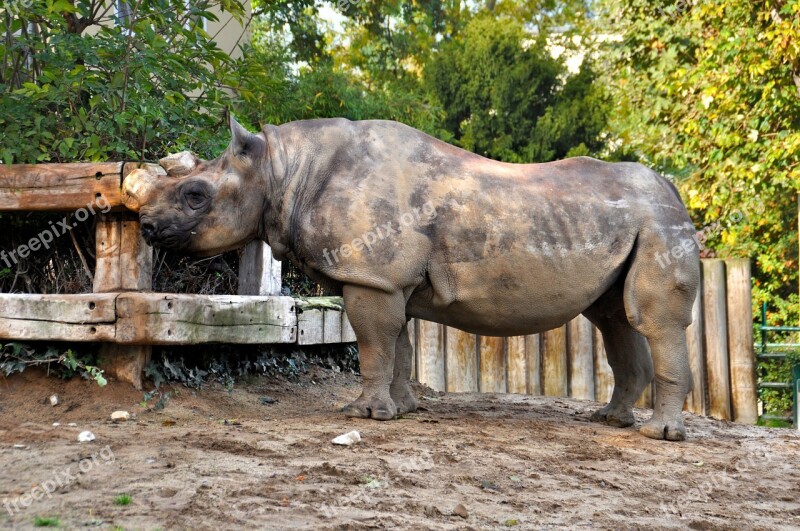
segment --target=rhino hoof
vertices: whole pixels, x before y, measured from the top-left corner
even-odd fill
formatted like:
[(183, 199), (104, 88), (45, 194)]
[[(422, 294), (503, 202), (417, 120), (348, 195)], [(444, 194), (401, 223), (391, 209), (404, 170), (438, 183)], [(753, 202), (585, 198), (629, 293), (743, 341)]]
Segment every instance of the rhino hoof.
[(683, 424), (682, 420), (667, 422), (656, 419), (652, 419), (640, 428), (640, 432), (647, 437), (660, 440), (681, 441), (686, 440), (686, 430)]
[(342, 408), (342, 410), (347, 417), (358, 418), (371, 418), (377, 420), (393, 420), (397, 415), (397, 409), (394, 403), (391, 399), (377, 399), (379, 398), (365, 399), (361, 398)]
[(591, 415), (590, 420), (593, 422), (603, 423), (613, 427), (624, 428), (634, 424), (634, 417), (632, 411), (621, 411), (612, 409), (608, 406), (605, 407), (595, 412)]
[(416, 411), (418, 406), (416, 399), (407, 385), (405, 388), (399, 390), (391, 389), (391, 397), (397, 409), (397, 414), (400, 415)]

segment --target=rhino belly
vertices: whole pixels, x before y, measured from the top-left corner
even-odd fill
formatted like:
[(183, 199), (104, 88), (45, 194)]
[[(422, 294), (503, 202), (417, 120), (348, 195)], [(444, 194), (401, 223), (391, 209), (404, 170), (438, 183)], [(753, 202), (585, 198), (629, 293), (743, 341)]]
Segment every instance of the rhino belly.
[(473, 333), (500, 336), (538, 333), (562, 325), (582, 312), (602, 295), (619, 279), (633, 244), (632, 238), (628, 245), (615, 249), (583, 249), (516, 252), (474, 261), (453, 263), (433, 262), (428, 273), (428, 282), (409, 299), (408, 312), (411, 316), (442, 323)]

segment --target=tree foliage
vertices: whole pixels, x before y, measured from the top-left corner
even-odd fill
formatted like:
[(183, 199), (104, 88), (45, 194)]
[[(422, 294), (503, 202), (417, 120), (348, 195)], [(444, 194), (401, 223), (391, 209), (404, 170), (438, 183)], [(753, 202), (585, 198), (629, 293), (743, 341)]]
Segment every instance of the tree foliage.
[[(697, 225), (720, 222), (724, 228), (708, 245), (720, 256), (748, 256), (754, 258), (756, 273), (754, 306), (767, 299), (776, 313), (770, 317), (772, 323), (797, 322), (797, 195), (800, 179), (800, 0), (768, 1), (732, 0), (677, 1), (601, 0), (604, 15), (596, 34), (618, 36), (600, 43), (605, 65), (604, 83), (611, 88), (617, 112), (609, 125), (617, 147), (616, 157), (641, 159), (674, 177)], [(737, 211), (745, 216), (738, 222)]]

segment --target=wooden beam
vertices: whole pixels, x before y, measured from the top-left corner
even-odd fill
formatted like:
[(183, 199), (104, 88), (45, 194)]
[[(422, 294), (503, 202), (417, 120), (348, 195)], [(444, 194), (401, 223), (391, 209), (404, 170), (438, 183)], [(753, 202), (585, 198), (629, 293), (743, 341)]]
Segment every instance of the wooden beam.
[(82, 342), (115, 340), (115, 294), (63, 295), (17, 294), (0, 294), (0, 338), (4, 339), (46, 341), (73, 341)]
[(613, 372), (608, 363), (603, 341), (602, 336), (598, 328), (594, 328), (594, 353), (595, 375), (595, 399), (597, 402), (606, 403), (610, 401), (612, 395), (614, 383)]
[(423, 320), (419, 320), (417, 341), (419, 349), (417, 371), (420, 382), (429, 386), (433, 389), (439, 391), (446, 391), (446, 382), (444, 362), (444, 327), (440, 324)]
[(294, 310), (295, 302), (292, 297), (271, 297), (145, 293), (124, 293), (119, 295), (117, 302), (117, 342), (124, 344), (166, 344), (230, 343), (243, 344), (293, 343), (297, 340), (297, 317)]
[(527, 380), (527, 393), (534, 395), (542, 395), (542, 385), (541, 354), (540, 349), (541, 337), (539, 334), (526, 336), (525, 342), (526, 352)]
[(507, 367), (508, 381), (508, 392), (511, 393), (523, 394), (527, 393), (527, 363), (526, 340), (525, 336), (514, 336), (506, 339), (508, 363)]
[(593, 327), (590, 321), (581, 314), (568, 323), (568, 341), (570, 392), (570, 397), (585, 400), (594, 400), (595, 393), (594, 384), (593, 333)]
[(122, 207), (120, 191), (123, 163), (119, 162), (98, 163), (38, 164), (0, 165), (0, 210), (45, 211), (68, 211), (83, 208), (90, 204), (95, 205), (101, 204), (116, 208)]
[(565, 397), (569, 396), (568, 383), (567, 362), (566, 325), (543, 333), (543, 338), (544, 392), (545, 396), (554, 396)]
[(731, 420), (730, 380), (727, 333), (727, 321), (725, 283), (726, 279), (724, 262), (719, 259), (706, 259), (702, 261), (703, 271), (703, 303), (705, 330), (706, 362), (706, 370), (708, 377), (708, 415), (722, 420)]
[(507, 393), (506, 371), (505, 338), (501, 337), (483, 336), (479, 336), (480, 366), (479, 386), (480, 392)]
[(281, 295), (281, 262), (274, 259), (270, 248), (264, 241), (256, 240), (246, 245), (240, 254), (239, 271), (239, 280), (238, 295), (255, 295), (260, 296), (273, 295), (277, 296)]
[(300, 345), (312, 345), (324, 343), (324, 311), (321, 309), (305, 309), (302, 313), (298, 312), (297, 317), (297, 343)]
[(749, 259), (731, 259), (726, 261), (727, 280), (726, 284), (727, 296), (728, 340), (730, 356), (731, 397), (733, 418), (735, 422), (750, 424), (755, 424), (758, 419), (757, 406), (757, 391), (755, 373), (755, 358), (753, 337), (752, 316), (751, 274)]
[(478, 392), (477, 344), (477, 337), (473, 334), (454, 328), (448, 328), (446, 334), (446, 391), (451, 392)]

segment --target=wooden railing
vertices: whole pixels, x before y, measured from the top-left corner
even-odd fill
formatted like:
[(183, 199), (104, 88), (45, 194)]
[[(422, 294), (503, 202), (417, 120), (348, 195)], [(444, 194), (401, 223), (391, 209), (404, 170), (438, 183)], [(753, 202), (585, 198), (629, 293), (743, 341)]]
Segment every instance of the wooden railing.
[[(166, 172), (158, 165), (118, 163), (92, 164), (0, 165), (0, 211), (76, 211), (92, 204), (110, 205), (110, 212), (98, 215), (96, 234), (96, 262), (92, 294), (59, 295), (0, 294), (0, 339), (10, 339), (102, 342), (101, 360), (109, 374), (141, 388), (141, 373), (150, 356), (152, 345), (209, 343), (294, 343), (305, 345), (356, 341), (344, 311), (327, 300), (325, 304), (280, 296), (280, 266), (264, 242), (252, 242), (242, 251), (238, 295), (216, 296), (152, 293), (152, 249), (142, 241), (137, 217), (122, 206), (120, 190), (123, 177), (139, 166), (162, 176)], [(610, 399), (613, 379), (598, 331), (582, 316), (564, 326), (541, 334), (505, 338), (478, 336), (430, 322), (414, 319), (411, 328), (414, 350), (414, 377), (438, 390), (537, 394), (603, 401)], [(703, 283), (694, 305), (693, 324), (686, 330), (695, 387), (687, 399), (688, 411), (750, 423), (757, 419), (750, 289), (750, 265), (748, 260), (703, 260)], [(653, 388), (649, 386), (637, 404), (649, 408), (653, 402)]]

